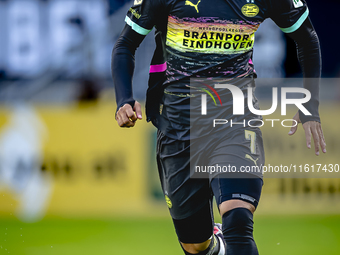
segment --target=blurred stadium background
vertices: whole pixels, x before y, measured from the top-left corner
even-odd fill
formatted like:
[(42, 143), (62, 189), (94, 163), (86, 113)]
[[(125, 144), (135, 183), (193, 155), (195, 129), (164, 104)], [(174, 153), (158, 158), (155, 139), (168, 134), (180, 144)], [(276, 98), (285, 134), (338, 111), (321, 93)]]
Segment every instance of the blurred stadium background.
[[(111, 50), (122, 28), (124, 17), (132, 2), (124, 0), (0, 0), (0, 254), (36, 255), (49, 254), (181, 254), (163, 196), (160, 190), (155, 162), (155, 129), (143, 119), (132, 129), (120, 129), (114, 121), (115, 102), (110, 71)], [(261, 254), (340, 254), (340, 173), (324, 178), (313, 178), (307, 175), (302, 178), (266, 178), (261, 203), (255, 217), (255, 236)], [(267, 163), (273, 165), (288, 164), (339, 164), (340, 147), (339, 124), (339, 101), (340, 97), (339, 80), (340, 71), (339, 56), (336, 47), (340, 38), (336, 30), (337, 16), (340, 5), (338, 0), (308, 0), (311, 18), (320, 38), (323, 56), (323, 78), (321, 92), (321, 115), (327, 143), (328, 153), (317, 158), (313, 156), (313, 152), (306, 150), (302, 129), (293, 137), (287, 137), (288, 129), (263, 127)], [(258, 86), (257, 94), (264, 106), (271, 97), (269, 78), (301, 78), (294, 43), (288, 38), (270, 21), (266, 21), (257, 33), (254, 60), (259, 77), (267, 81)], [(134, 95), (139, 101), (144, 102), (148, 76), (148, 67), (154, 48), (153, 33), (149, 34), (137, 53), (134, 83)], [(289, 79), (289, 86), (296, 86), (296, 79)], [(287, 116), (293, 116), (293, 109)]]

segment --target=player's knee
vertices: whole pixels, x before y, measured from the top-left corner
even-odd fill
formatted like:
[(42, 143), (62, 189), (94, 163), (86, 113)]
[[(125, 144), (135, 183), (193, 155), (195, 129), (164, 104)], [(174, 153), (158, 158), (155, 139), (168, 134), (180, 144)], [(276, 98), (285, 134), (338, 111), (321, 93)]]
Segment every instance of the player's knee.
[(227, 244), (226, 246), (235, 244), (239, 245), (244, 244), (242, 245), (249, 244), (254, 245), (253, 232), (253, 215), (248, 209), (244, 208), (235, 208), (223, 214), (222, 219), (222, 230), (224, 238)]
[(232, 199), (234, 200), (229, 200), (222, 202), (219, 206), (219, 210), (221, 215), (223, 215), (229, 211), (230, 211), (236, 208), (245, 208), (249, 210), (252, 214), (254, 213), (256, 209), (254, 205), (242, 200), (236, 200)]

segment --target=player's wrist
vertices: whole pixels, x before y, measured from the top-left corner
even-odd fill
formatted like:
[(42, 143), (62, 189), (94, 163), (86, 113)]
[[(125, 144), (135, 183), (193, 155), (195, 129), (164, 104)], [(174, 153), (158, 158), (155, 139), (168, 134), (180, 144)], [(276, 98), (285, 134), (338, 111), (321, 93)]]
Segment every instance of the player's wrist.
[(115, 113), (115, 117), (117, 116), (117, 112), (118, 112), (120, 108), (127, 104), (128, 104), (133, 108), (135, 104), (136, 100), (132, 99), (131, 99), (124, 101), (118, 104), (117, 102), (117, 108)]
[(299, 110), (299, 117), (302, 124), (303, 124), (309, 121), (315, 121), (321, 123), (321, 120), (318, 112), (312, 112), (312, 115), (306, 115)]

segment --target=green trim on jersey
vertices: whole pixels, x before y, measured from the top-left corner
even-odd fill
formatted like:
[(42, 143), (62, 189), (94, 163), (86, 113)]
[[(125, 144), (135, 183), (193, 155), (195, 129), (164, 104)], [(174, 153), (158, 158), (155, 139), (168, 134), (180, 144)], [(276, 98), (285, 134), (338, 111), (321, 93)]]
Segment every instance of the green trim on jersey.
[(309, 14), (309, 12), (308, 7), (305, 12), (303, 14), (297, 21), (295, 24), (290, 27), (286, 28), (279, 28), (285, 33), (290, 33), (294, 32), (298, 29), (300, 28), (300, 27), (307, 18)]
[(125, 21), (133, 30), (142, 35), (146, 35), (153, 29), (149, 30), (144, 28), (135, 23), (127, 16), (126, 15)]

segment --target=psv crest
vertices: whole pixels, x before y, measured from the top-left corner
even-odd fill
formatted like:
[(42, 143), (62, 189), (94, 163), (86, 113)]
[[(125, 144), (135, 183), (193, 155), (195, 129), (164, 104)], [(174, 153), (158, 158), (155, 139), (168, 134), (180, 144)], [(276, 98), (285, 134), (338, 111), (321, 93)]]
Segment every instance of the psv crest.
[(247, 4), (243, 6), (241, 10), (244, 16), (249, 17), (255, 17), (259, 12), (259, 7), (257, 5), (253, 4)]
[(255, 3), (254, 5), (254, 0), (247, 0), (247, 4), (244, 5), (241, 9), (242, 12), (244, 16), (249, 17), (255, 17), (259, 12), (259, 8)]

